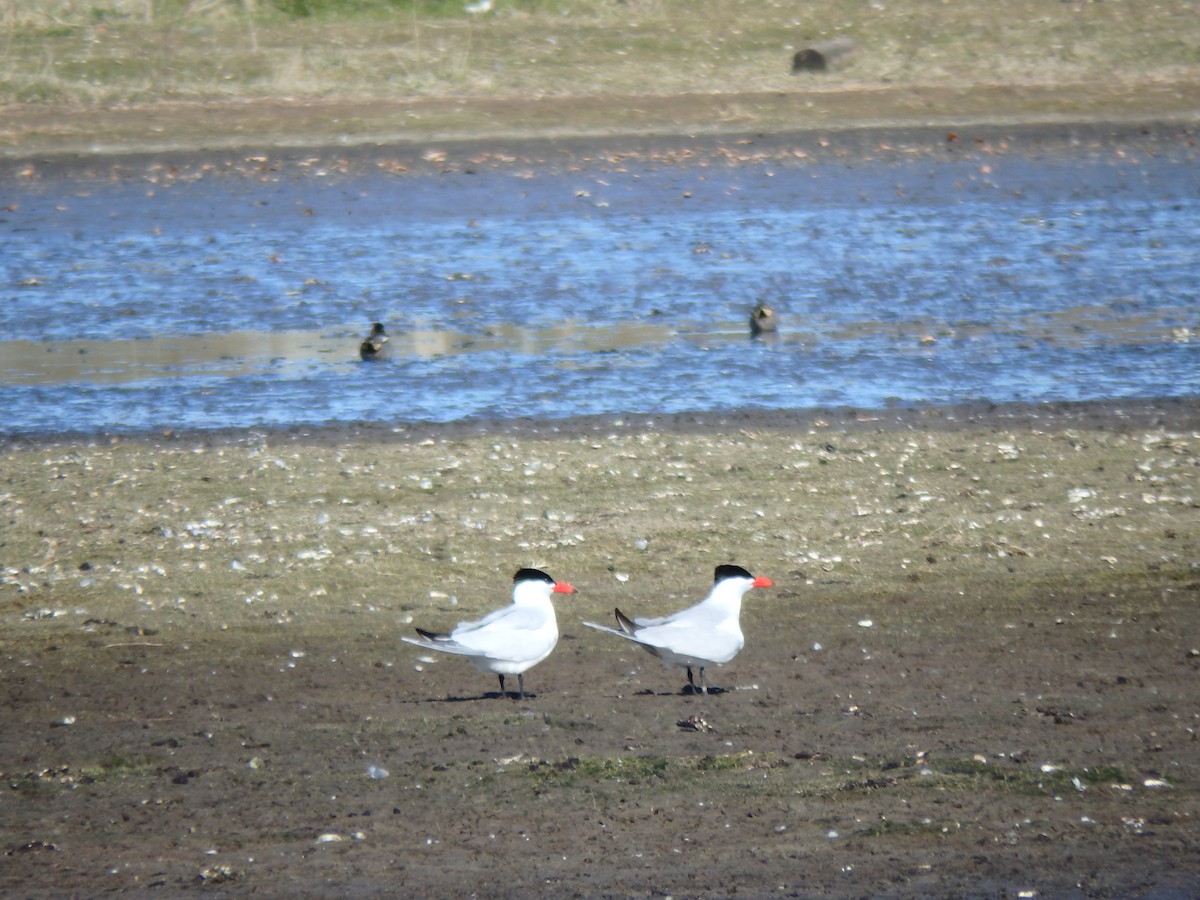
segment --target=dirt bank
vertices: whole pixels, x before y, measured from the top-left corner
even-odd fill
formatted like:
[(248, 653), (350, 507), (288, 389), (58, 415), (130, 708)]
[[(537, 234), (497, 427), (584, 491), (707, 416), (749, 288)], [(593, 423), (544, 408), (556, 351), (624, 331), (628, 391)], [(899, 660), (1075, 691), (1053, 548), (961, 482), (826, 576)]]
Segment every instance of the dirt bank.
[(305, 150), (404, 147), (472, 142), (477, 145), (580, 140), (595, 143), (653, 144), (664, 139), (723, 139), (745, 135), (808, 133), (827, 135), (870, 129), (898, 132), (915, 128), (957, 132), (1030, 126), (1042, 129), (1175, 126), (1194, 127), (1198, 118), (1195, 82), (1150, 84), (1137, 91), (1117, 91), (1103, 84), (992, 85), (934, 85), (827, 90), (799, 86), (786, 91), (752, 92), (725, 91), (653, 95), (574, 95), (557, 97), (439, 98), (292, 100), (262, 97), (244, 101), (160, 102), (108, 108), (74, 108), (57, 105), (8, 105), (0, 116), (0, 158), (89, 157), (150, 153)]
[(685, 133), (582, 135), (574, 133), (478, 136), (448, 135), (342, 144), (323, 132), (303, 146), (263, 142), (232, 142), (220, 148), (131, 145), (103, 152), (72, 151), (61, 146), (52, 151), (0, 156), (0, 178), (27, 189), (42, 185), (52, 190), (63, 179), (82, 181), (138, 181), (157, 188), (215, 178), (234, 178), (256, 183), (318, 178), (325, 181), (343, 177), (411, 176), (474, 173), (486, 170), (511, 171), (530, 177), (566, 171), (627, 169), (637, 167), (723, 167), (782, 164), (801, 165), (825, 162), (854, 163), (882, 160), (980, 158), (1015, 154), (1029, 159), (1101, 157), (1170, 154), (1194, 157), (1200, 150), (1196, 122), (1169, 118), (1128, 121), (982, 122), (923, 123), (915, 121), (886, 125), (849, 119), (830, 127), (803, 127), (772, 131), (734, 129), (692, 134)]

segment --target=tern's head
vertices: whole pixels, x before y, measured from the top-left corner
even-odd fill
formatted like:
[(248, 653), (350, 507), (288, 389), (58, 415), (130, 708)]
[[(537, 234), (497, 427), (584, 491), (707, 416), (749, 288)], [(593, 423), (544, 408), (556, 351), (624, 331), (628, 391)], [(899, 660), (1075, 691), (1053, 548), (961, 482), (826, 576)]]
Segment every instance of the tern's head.
[(519, 597), (524, 595), (548, 598), (553, 593), (563, 593), (568, 594), (575, 593), (576, 589), (567, 582), (556, 582), (551, 576), (540, 570), (529, 568), (524, 568), (517, 571), (514, 577), (514, 596)]
[(739, 586), (744, 591), (754, 587), (761, 588), (774, 586), (773, 581), (765, 576), (755, 577), (746, 569), (736, 565), (725, 564), (716, 566), (714, 577), (714, 587), (726, 583)]

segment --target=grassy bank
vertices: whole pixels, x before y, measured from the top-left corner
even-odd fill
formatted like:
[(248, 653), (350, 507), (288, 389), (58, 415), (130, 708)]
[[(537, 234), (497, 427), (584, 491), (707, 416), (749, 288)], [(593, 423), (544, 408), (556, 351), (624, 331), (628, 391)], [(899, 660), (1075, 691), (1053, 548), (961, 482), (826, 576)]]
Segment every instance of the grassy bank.
[[(808, 5), (744, 0), (569, 0), (526, 2), (497, 0), (489, 12), (472, 14), (460, 3), (386, 3), (111, 0), (104, 4), (9, 2), (1, 8), (0, 144), (8, 153), (95, 147), (202, 146), (229, 140), (291, 142), (650, 130), (789, 129), (890, 121), (925, 122), (1195, 117), (1200, 68), (1200, 23), (1186, 0), (1150, 4), (1011, 0), (1000, 5), (913, 0)], [(849, 63), (824, 73), (791, 74), (792, 55), (803, 47), (835, 37), (852, 39), (858, 50)]]

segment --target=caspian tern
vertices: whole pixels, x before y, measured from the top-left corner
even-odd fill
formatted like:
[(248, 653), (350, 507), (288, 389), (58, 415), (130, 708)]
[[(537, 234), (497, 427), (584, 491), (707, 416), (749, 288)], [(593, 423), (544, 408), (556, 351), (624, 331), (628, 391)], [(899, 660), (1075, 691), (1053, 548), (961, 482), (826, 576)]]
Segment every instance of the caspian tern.
[(383, 359), (387, 355), (389, 339), (387, 335), (383, 324), (377, 322), (372, 325), (372, 330), (360, 345), (359, 351), (361, 360), (370, 360)]
[(752, 588), (773, 587), (770, 578), (754, 576), (744, 568), (734, 565), (720, 565), (715, 568), (714, 584), (708, 596), (700, 603), (666, 617), (630, 619), (617, 608), (615, 614), (619, 629), (584, 621), (588, 627), (613, 634), (638, 644), (669, 667), (686, 668), (688, 680), (693, 690), (697, 689), (692, 670), (699, 669), (699, 691), (709, 693), (704, 671), (707, 666), (721, 666), (733, 659), (745, 644), (739, 621), (743, 596)]
[(417, 628), (420, 638), (401, 637), (403, 641), (427, 649), (469, 657), (474, 660), (478, 669), (498, 674), (501, 693), (505, 694), (505, 675), (518, 675), (519, 698), (524, 699), (523, 673), (547, 657), (556, 645), (559, 633), (551, 597), (553, 593), (575, 593), (576, 589), (568, 583), (558, 582), (539, 569), (523, 568), (515, 573), (512, 604), (491, 613), (479, 621), (459, 623), (449, 634), (440, 634)]

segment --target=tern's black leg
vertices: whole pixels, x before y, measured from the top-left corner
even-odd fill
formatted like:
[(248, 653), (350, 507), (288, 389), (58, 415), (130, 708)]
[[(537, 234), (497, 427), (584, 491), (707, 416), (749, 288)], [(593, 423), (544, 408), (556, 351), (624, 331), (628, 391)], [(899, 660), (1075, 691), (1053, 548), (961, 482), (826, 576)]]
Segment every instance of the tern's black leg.
[(519, 693), (519, 699), (524, 700), (525, 698), (525, 694), (523, 684), (523, 673), (518, 673)]
[(687, 670), (687, 677), (689, 685), (694, 689), (695, 685), (692, 667), (688, 666), (686, 672)]
[(498, 676), (501, 696), (506, 696), (505, 685), (505, 677), (503, 674), (499, 674)]

